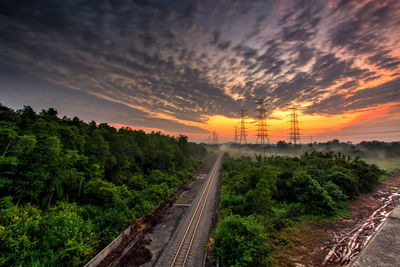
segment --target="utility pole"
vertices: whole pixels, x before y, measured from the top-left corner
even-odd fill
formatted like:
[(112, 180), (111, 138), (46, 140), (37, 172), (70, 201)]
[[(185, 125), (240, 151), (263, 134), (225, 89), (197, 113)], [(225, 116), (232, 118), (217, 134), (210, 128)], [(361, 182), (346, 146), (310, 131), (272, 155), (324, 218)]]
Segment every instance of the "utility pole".
[(235, 125), (234, 132), (234, 143), (238, 143), (238, 127), (239, 126)]
[(256, 100), (255, 98), (255, 103), (257, 106), (256, 110), (257, 112), (257, 120), (258, 118), (257, 127), (257, 144), (265, 145), (270, 143), (269, 138), (267, 127), (266, 118), (265, 112), (266, 113), (265, 105), (264, 105), (266, 101), (265, 100), (261, 98), (257, 98)]
[(301, 143), (299, 127), (298, 116), (297, 111), (298, 107), (296, 106), (292, 106), (294, 107), (288, 108), (292, 111), (290, 115), (290, 125), (289, 142), (292, 142), (295, 146), (297, 143)]
[(247, 115), (247, 110), (241, 110), (239, 111), (240, 121), (240, 132), (239, 143), (242, 144), (246, 144), (247, 142), (247, 132), (245, 124), (245, 119)]
[(213, 144), (216, 145), (218, 144), (218, 135), (215, 130), (213, 133)]

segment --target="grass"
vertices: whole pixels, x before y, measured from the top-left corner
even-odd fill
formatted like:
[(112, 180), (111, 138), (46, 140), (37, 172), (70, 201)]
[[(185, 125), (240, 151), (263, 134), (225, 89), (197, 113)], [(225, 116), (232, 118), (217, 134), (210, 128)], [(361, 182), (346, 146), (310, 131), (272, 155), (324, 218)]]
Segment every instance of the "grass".
[(273, 256), (274, 260), (272, 266), (296, 266), (295, 263), (304, 264), (305, 266), (314, 260), (320, 263), (321, 257), (315, 249), (328, 240), (330, 236), (326, 231), (326, 229), (332, 229), (332, 225), (341, 225), (341, 218), (347, 219), (351, 217), (346, 208), (343, 209), (339, 210), (337, 216), (312, 216), (314, 215), (301, 216), (300, 221), (295, 221), (281, 230), (270, 234), (270, 243), (274, 250)]
[(186, 192), (182, 192), (177, 199), (178, 200), (182, 200), (184, 197), (184, 193)]
[(368, 162), (366, 163), (371, 163), (375, 164), (380, 168), (386, 170), (389, 174), (393, 174), (400, 171), (400, 158), (395, 158), (381, 159), (377, 159), (369, 158), (365, 160)]
[(313, 254), (312, 250), (316, 247), (316, 244), (320, 244), (329, 238), (325, 232), (320, 230), (318, 234), (314, 233), (316, 229), (320, 229), (326, 223), (318, 222), (311, 223), (309, 220), (308, 222), (303, 222), (291, 227), (285, 228), (280, 231), (271, 234), (271, 244), (274, 248), (274, 252), (273, 256), (274, 260), (272, 266), (296, 266), (295, 263), (303, 264), (305, 265), (311, 262), (310, 258)]

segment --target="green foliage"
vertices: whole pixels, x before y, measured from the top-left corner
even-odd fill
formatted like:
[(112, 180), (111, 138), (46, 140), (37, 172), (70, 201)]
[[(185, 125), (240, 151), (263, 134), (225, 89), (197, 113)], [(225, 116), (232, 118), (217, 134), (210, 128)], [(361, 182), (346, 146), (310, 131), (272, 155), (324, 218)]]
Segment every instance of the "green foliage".
[(9, 196), (0, 200), (1, 209), (0, 212), (0, 261), (0, 265), (9, 266), (16, 263), (28, 266), (35, 265), (56, 266), (78, 266), (84, 264), (88, 257), (93, 254), (96, 243), (96, 234), (90, 221), (85, 221), (78, 213), (78, 206), (65, 203), (61, 203), (45, 213), (36, 207), (31, 205), (17, 206), (13, 204)]
[(51, 265), (69, 265), (78, 266), (84, 264), (87, 259), (87, 256), (93, 254), (96, 243), (95, 240), (96, 235), (94, 231), (94, 225), (89, 221), (85, 221), (78, 213), (79, 208), (77, 206), (66, 203), (61, 203), (48, 211), (44, 217), (45, 223), (42, 225), (44, 234), (41, 239), (40, 249), (44, 255), (41, 257), (46, 257), (46, 261)]
[(350, 170), (344, 168), (339, 166), (335, 166), (335, 167), (328, 170), (328, 177), (327, 175), (328, 180), (337, 185), (343, 193), (351, 199), (353, 199), (358, 196), (359, 196), (360, 192), (359, 185), (357, 179)]
[(307, 211), (311, 213), (319, 214), (334, 215), (334, 204), (331, 198), (325, 189), (321, 187), (317, 181), (307, 174), (303, 172), (296, 172), (293, 177), (291, 184), (292, 191), (291, 193), (294, 197), (296, 202), (303, 204)]
[[(300, 157), (287, 157), (275, 156), (267, 158), (256, 155), (254, 162), (247, 158), (229, 158), (224, 159), (220, 204), (222, 218), (213, 235), (215, 241), (212, 248), (213, 254), (221, 260), (224, 266), (265, 266), (271, 261), (271, 249), (268, 249), (268, 234), (275, 232), (292, 225), (303, 218), (315, 217), (320, 218), (345, 213), (344, 209), (348, 200), (356, 197), (362, 193), (369, 192), (377, 182), (382, 171), (374, 165), (370, 165), (358, 159), (353, 160), (339, 154), (314, 152)], [(258, 251), (264, 251), (258, 255)]]
[(1, 200), (0, 227), (0, 265), (20, 265), (73, 266), (82, 265), (102, 247), (112, 240), (135, 219), (149, 213), (164, 199), (170, 196), (174, 188), (183, 182), (199, 166), (200, 158), (193, 157), (192, 153), (203, 158), (206, 152), (204, 147), (193, 143), (189, 143), (186, 136), (173, 137), (153, 132), (149, 134), (124, 128), (118, 130), (104, 123), (98, 125), (94, 122), (86, 123), (76, 118), (59, 118), (55, 109), (42, 110), (38, 115), (31, 107), (26, 106), (22, 110), (14, 111), (0, 104), (0, 195), (6, 197)]
[(236, 215), (231, 215), (221, 219), (216, 230), (213, 232), (214, 240), (214, 244), (212, 248), (212, 253), (215, 257), (219, 257), (222, 266), (266, 266), (271, 262), (271, 258), (268, 256), (271, 251), (270, 247), (267, 243), (268, 237), (265, 233), (263, 227), (253, 216), (243, 217)]
[(29, 204), (23, 207), (19, 207), (14, 205), (11, 197), (5, 197), (0, 200), (1, 209), (0, 210), (0, 265), (5, 266), (10, 266), (16, 263), (27, 265), (34, 260), (34, 255), (30, 255), (28, 251), (33, 251), (38, 245), (40, 241), (41, 231), (41, 224), (43, 220), (42, 213), (39, 209)]

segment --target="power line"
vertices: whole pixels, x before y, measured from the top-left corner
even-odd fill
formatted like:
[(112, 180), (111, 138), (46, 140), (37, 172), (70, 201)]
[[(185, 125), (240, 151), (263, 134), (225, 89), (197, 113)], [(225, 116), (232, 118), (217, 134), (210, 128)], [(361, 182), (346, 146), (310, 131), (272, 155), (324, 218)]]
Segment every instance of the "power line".
[(238, 127), (239, 126), (235, 125), (234, 130), (234, 143), (238, 143)]
[(256, 143), (259, 144), (263, 145), (267, 143), (268, 144), (270, 143), (269, 138), (267, 127), (266, 118), (265, 100), (261, 98), (257, 98), (256, 100), (255, 98), (255, 103), (257, 106), (256, 110), (258, 114), (257, 115), (257, 120), (258, 118), (257, 125), (257, 138)]
[(293, 106), (290, 108), (288, 109), (292, 110), (292, 113), (290, 115), (290, 127), (289, 138), (289, 142), (291, 142), (294, 144), (301, 143), (298, 118), (297, 110), (297, 106)]
[(216, 145), (218, 144), (218, 135), (215, 130), (213, 133), (213, 144)]
[(239, 143), (242, 144), (246, 144), (247, 142), (247, 132), (245, 124), (245, 118), (247, 115), (247, 110), (241, 110), (239, 111), (240, 121), (240, 132)]

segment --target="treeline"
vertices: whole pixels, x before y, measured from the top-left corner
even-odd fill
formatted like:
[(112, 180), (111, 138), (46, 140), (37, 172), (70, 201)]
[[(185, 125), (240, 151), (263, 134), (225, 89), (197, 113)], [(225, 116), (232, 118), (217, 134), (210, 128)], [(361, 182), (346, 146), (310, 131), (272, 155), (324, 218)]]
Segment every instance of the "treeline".
[(94, 122), (86, 123), (76, 118), (59, 118), (53, 108), (37, 113), (29, 106), (15, 111), (0, 104), (0, 265), (7, 266), (70, 266), (82, 265), (138, 217), (150, 213), (160, 201), (170, 196), (174, 188), (186, 180), (201, 163), (200, 159), (206, 156), (205, 147), (189, 142), (185, 136), (173, 137), (153, 132), (149, 134), (124, 128), (118, 130), (104, 123), (98, 125)]
[(262, 146), (258, 144), (230, 144), (231, 148), (241, 149), (245, 148), (257, 151), (265, 151), (274, 154), (303, 154), (307, 152), (310, 153), (314, 151), (325, 152), (331, 151), (345, 153), (346, 155), (350, 155), (354, 157), (371, 158), (400, 158), (400, 142), (363, 141), (357, 144), (354, 144), (350, 142), (341, 142), (337, 139), (334, 139), (326, 142), (318, 142), (299, 144), (294, 145), (294, 144), (283, 141), (279, 141), (275, 144), (268, 144)]
[(340, 154), (314, 152), (310, 154), (306, 153), (300, 157), (284, 157), (280, 156), (264, 157), (257, 155), (255, 161), (248, 157), (236, 158), (225, 158), (223, 166), (222, 186), (220, 200), (221, 217), (217, 227), (213, 234), (214, 242), (212, 248), (212, 254), (220, 260), (221, 266), (266, 266), (273, 262), (272, 254), (274, 249), (274, 242), (269, 238), (272, 234), (308, 216), (333, 216), (340, 212), (346, 207), (348, 200), (353, 199), (364, 193), (370, 192), (377, 183), (379, 177), (385, 173), (375, 165), (370, 165), (359, 159), (353, 159)]

